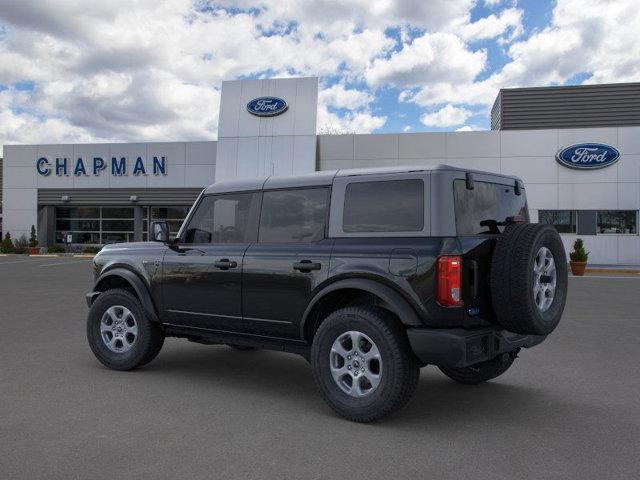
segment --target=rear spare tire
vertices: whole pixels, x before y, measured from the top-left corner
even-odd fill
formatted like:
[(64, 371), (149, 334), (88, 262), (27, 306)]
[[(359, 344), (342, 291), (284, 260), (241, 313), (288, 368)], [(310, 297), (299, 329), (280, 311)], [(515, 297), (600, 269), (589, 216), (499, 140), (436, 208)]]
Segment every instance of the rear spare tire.
[(568, 282), (566, 253), (558, 233), (553, 226), (542, 224), (516, 224), (507, 227), (497, 242), (492, 259), (490, 281), (492, 303), (499, 323), (509, 331), (523, 334), (546, 335), (552, 332), (558, 324), (562, 315), (566, 301)]

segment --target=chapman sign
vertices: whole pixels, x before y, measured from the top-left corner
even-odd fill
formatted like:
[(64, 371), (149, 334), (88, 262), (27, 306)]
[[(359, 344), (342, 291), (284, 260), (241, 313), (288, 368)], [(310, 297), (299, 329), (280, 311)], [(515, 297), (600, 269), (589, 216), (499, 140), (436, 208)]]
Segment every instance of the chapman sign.
[(261, 97), (251, 100), (247, 105), (248, 112), (254, 115), (264, 117), (276, 116), (282, 114), (287, 110), (288, 106), (285, 100), (277, 97)]
[(590, 170), (605, 168), (615, 163), (619, 160), (620, 154), (616, 148), (608, 145), (596, 143), (586, 143), (569, 146), (559, 151), (556, 156), (557, 161), (561, 164), (570, 168)]
[(42, 176), (47, 176), (53, 173), (58, 176), (66, 176), (70, 175), (79, 176), (98, 176), (103, 172), (109, 173), (113, 176), (124, 176), (131, 173), (135, 176), (152, 174), (155, 175), (167, 175), (167, 164), (165, 156), (158, 157), (154, 156), (151, 165), (145, 165), (143, 157), (138, 157), (133, 161), (128, 161), (127, 157), (112, 157), (109, 162), (101, 157), (96, 157), (84, 159), (80, 157), (73, 161), (65, 157), (61, 158), (49, 159), (45, 157), (38, 158), (36, 162), (36, 167), (38, 174)]

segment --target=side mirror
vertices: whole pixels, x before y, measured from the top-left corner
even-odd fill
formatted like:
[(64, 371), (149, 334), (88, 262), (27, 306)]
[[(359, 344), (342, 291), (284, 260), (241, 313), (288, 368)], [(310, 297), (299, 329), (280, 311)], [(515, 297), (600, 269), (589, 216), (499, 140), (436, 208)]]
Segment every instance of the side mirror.
[(157, 222), (152, 222), (151, 227), (151, 240), (154, 241), (166, 243), (169, 243), (170, 235), (169, 227), (167, 222), (161, 221), (155, 221)]

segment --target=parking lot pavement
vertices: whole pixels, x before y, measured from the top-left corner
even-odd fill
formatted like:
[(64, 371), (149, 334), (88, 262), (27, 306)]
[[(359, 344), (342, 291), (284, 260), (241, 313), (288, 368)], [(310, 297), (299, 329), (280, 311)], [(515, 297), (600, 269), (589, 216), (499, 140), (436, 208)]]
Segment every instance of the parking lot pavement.
[(158, 358), (145, 368), (134, 372), (107, 371), (94, 359), (86, 343), (84, 292), (90, 288), (90, 259), (29, 257), (0, 257), (0, 479), (216, 478), (271, 479), (377, 478), (566, 479), (637, 479), (640, 468), (640, 377), (638, 345), (640, 338), (640, 278), (571, 278), (567, 312), (557, 331), (539, 347), (524, 352), (504, 376), (483, 385), (468, 387), (451, 382), (432, 367), (423, 368), (416, 396), (404, 410), (375, 425), (359, 425), (336, 418), (317, 395), (309, 365), (297, 356), (267, 351), (239, 352), (223, 346), (204, 346), (170, 338)]

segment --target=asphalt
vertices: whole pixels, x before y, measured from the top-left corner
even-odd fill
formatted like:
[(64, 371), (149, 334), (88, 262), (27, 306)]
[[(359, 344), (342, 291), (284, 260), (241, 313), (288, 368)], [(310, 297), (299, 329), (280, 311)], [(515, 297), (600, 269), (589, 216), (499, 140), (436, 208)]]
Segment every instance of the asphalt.
[(297, 356), (267, 351), (239, 352), (223, 346), (204, 346), (170, 338), (157, 359), (142, 370), (127, 373), (107, 370), (94, 359), (86, 343), (84, 292), (90, 288), (90, 259), (37, 257), (0, 256), (0, 479), (326, 479), (418, 479), (637, 479), (640, 468), (640, 378), (638, 346), (640, 339), (640, 278), (572, 277), (568, 304), (561, 326), (540, 347), (524, 352), (508, 372), (492, 382), (472, 387), (454, 384), (432, 367), (423, 368), (416, 396), (405, 409), (377, 424), (359, 425), (336, 418), (317, 394), (309, 365)]

